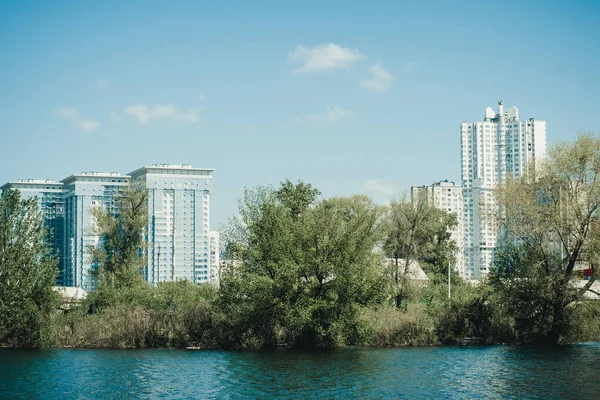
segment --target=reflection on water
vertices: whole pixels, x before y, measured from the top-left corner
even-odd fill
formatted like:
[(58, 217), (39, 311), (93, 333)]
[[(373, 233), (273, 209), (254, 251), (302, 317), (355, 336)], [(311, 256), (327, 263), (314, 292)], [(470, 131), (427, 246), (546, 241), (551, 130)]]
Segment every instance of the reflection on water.
[(0, 350), (0, 398), (86, 399), (111, 398), (231, 398), (415, 398), (597, 398), (600, 386), (594, 367), (600, 359), (600, 343), (550, 347), (447, 347), (384, 349), (353, 348), (308, 352), (285, 350), (261, 352), (189, 351), (168, 349), (150, 350)]

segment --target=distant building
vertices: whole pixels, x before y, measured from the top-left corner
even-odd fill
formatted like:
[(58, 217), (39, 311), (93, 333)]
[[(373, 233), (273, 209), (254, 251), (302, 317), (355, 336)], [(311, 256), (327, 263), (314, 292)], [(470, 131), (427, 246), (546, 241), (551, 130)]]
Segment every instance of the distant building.
[(90, 211), (92, 207), (102, 207), (107, 213), (116, 215), (118, 211), (114, 199), (115, 194), (128, 184), (129, 178), (118, 173), (90, 172), (85, 172), (80, 174), (76, 174), (62, 180), (63, 188), (63, 196), (65, 208), (65, 224), (64, 233), (65, 263), (64, 286), (78, 287), (88, 291), (93, 289), (95, 284), (92, 280), (91, 273), (92, 264), (90, 258), (88, 247), (97, 245), (99, 238), (93, 231), (96, 226), (96, 221)]
[(71, 309), (71, 308), (80, 304), (84, 301), (87, 296), (87, 292), (80, 288), (74, 287), (62, 287), (56, 286), (52, 289), (59, 294), (60, 299), (59, 308), (64, 311)]
[(478, 279), (487, 273), (492, 263), (498, 236), (498, 223), (495, 217), (498, 211), (498, 207), (493, 197), (493, 188), (508, 175), (519, 176), (523, 174), (532, 160), (543, 158), (546, 152), (546, 122), (531, 118), (525, 121), (519, 120), (518, 109), (513, 106), (508, 111), (504, 111), (503, 101), (499, 101), (498, 113), (487, 106), (484, 121), (466, 122), (461, 123), (461, 163), (463, 194), (464, 243), (465, 277), (469, 279)]
[(65, 269), (64, 232), (64, 203), (62, 195), (62, 190), (63, 184), (52, 180), (46, 180), (24, 179), (25, 180), (11, 181), (0, 187), (1, 191), (7, 191), (12, 189), (19, 190), (22, 199), (26, 199), (36, 197), (39, 209), (43, 216), (45, 228), (48, 230), (50, 241), (54, 252), (58, 254), (59, 260), (58, 267), (59, 273), (57, 277), (57, 285), (61, 286), (65, 284), (64, 267)]
[(456, 259), (456, 269), (461, 276), (468, 279), (469, 275), (465, 273), (464, 257), (463, 253), (464, 243), (463, 214), (463, 190), (461, 186), (457, 186), (452, 182), (446, 180), (435, 183), (431, 185), (415, 186), (411, 186), (411, 196), (413, 202), (425, 195), (428, 203), (437, 208), (457, 215), (457, 225), (451, 232), (451, 239), (455, 241), (458, 249), (455, 255)]
[(210, 280), (214, 282), (219, 283), (220, 279), (220, 238), (218, 231), (211, 231), (210, 234), (209, 258), (211, 271), (211, 276)]
[(146, 272), (146, 280), (154, 285), (163, 282), (186, 279), (198, 284), (209, 281), (211, 277), (210, 242), (210, 193), (212, 186), (212, 169), (194, 168), (188, 165), (156, 164), (140, 168), (130, 173), (132, 184), (140, 184), (148, 190), (148, 264)]
[(408, 281), (419, 286), (425, 286), (429, 284), (430, 280), (427, 275), (420, 266), (417, 260), (411, 260), (408, 264), (408, 266), (405, 270), (406, 264), (406, 260), (401, 258), (396, 259), (394, 258), (389, 258), (385, 260), (386, 267), (391, 268), (397, 268), (400, 276), (404, 276)]
[(60, 286), (77, 287), (87, 291), (92, 290), (95, 285), (91, 275), (92, 265), (88, 248), (98, 245), (99, 238), (95, 233), (96, 221), (91, 212), (92, 207), (100, 207), (113, 216), (119, 214), (114, 195), (130, 182), (141, 185), (148, 190), (148, 264), (144, 270), (144, 278), (153, 285), (163, 282), (186, 279), (198, 284), (209, 281), (215, 275), (212, 270), (219, 271), (219, 234), (210, 230), (210, 195), (213, 169), (193, 168), (188, 165), (155, 164), (137, 169), (127, 176), (118, 173), (88, 172), (72, 175), (59, 182), (47, 180), (26, 180), (9, 182), (2, 186), (2, 190), (19, 189), (23, 198), (37, 196), (46, 225), (52, 232), (52, 243), (60, 257), (59, 264), (60, 274), (56, 284)]

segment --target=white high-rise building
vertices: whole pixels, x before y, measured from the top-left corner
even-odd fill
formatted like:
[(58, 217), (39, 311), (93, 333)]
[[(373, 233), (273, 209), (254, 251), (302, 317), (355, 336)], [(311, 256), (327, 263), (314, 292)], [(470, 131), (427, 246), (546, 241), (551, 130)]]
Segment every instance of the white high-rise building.
[(461, 127), (461, 167), (464, 205), (463, 209), (464, 229), (464, 245), (465, 279), (478, 279), (487, 273), (492, 263), (498, 235), (498, 223), (496, 218), (498, 209), (493, 197), (493, 188), (508, 175), (521, 176), (533, 159), (540, 159), (546, 154), (546, 122), (531, 118), (525, 121), (519, 120), (518, 109), (514, 106), (505, 112), (503, 102), (500, 100), (497, 114), (491, 107), (486, 107), (484, 120), (475, 122), (462, 122)]
[(209, 225), (210, 205), (210, 195), (213, 169), (193, 168), (188, 165), (156, 164), (140, 168), (130, 173), (131, 184), (140, 184), (148, 190), (148, 263), (145, 279), (153, 285), (166, 281), (187, 280), (197, 283), (208, 282), (211, 277), (211, 266), (210, 249), (211, 241)]
[(456, 269), (461, 276), (465, 277), (464, 268), (464, 258), (463, 254), (464, 242), (463, 219), (463, 194), (462, 187), (458, 186), (451, 182), (444, 180), (431, 185), (415, 186), (411, 186), (411, 196), (413, 201), (423, 195), (427, 196), (427, 201), (433, 206), (449, 213), (455, 213), (457, 217), (457, 225), (451, 232), (451, 239), (455, 241), (458, 249), (455, 255), (456, 259)]
[(60, 274), (57, 280), (59, 285), (79, 287), (87, 291), (94, 289), (95, 285), (91, 272), (94, 266), (91, 262), (90, 248), (98, 245), (100, 238), (95, 232), (96, 221), (91, 211), (93, 207), (102, 207), (108, 214), (117, 215), (119, 211), (114, 196), (131, 182), (140, 185), (148, 190), (148, 264), (144, 271), (144, 278), (155, 286), (160, 282), (185, 279), (197, 283), (208, 282), (219, 271), (219, 233), (210, 229), (210, 195), (213, 169), (193, 168), (188, 165), (157, 164), (138, 169), (127, 176), (118, 173), (88, 172), (72, 175), (59, 182), (48, 180), (27, 180), (11, 181), (0, 187), (0, 190), (19, 189), (23, 198), (37, 197), (46, 225), (52, 232), (52, 244), (59, 257)]
[(114, 215), (118, 214), (115, 198), (115, 194), (128, 184), (129, 178), (118, 173), (94, 172), (85, 172), (80, 174), (76, 174), (62, 180), (64, 207), (65, 212), (64, 246), (65, 250), (64, 255), (64, 285), (78, 287), (88, 291), (93, 289), (95, 285), (91, 275), (92, 266), (91, 257), (89, 251), (90, 246), (96, 246), (100, 238), (94, 231), (97, 222), (91, 211), (92, 207), (101, 207), (108, 213)]

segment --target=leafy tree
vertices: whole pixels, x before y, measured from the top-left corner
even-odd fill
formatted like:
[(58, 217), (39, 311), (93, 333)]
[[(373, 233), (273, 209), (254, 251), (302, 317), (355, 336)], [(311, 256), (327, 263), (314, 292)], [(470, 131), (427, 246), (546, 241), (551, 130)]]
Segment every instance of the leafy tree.
[(148, 222), (147, 211), (147, 191), (139, 187), (130, 186), (125, 188), (117, 195), (115, 200), (118, 211), (116, 216), (99, 207), (92, 209), (92, 214), (96, 220), (95, 232), (100, 238), (98, 246), (90, 246), (91, 260), (96, 265), (95, 276), (99, 284), (117, 288), (134, 286), (142, 281), (142, 270), (146, 264), (146, 247), (145, 230)]
[(237, 325), (241, 328), (232, 342), (263, 346), (269, 346), (279, 342), (297, 346), (318, 346), (327, 347), (341, 343), (357, 321), (357, 308), (381, 298), (383, 283), (380, 261), (373, 252), (380, 238), (380, 211), (368, 198), (361, 196), (348, 198), (318, 199), (319, 192), (310, 185), (299, 182), (295, 185), (287, 181), (278, 190), (262, 187), (247, 192), (241, 205), (239, 218), (233, 220), (225, 236), (231, 242), (227, 247), (237, 254), (240, 264), (235, 273), (229, 273), (221, 283), (221, 300), (225, 313), (240, 321)]
[[(498, 291), (503, 294), (515, 318), (521, 341), (555, 342), (569, 329), (570, 321), (569, 304), (578, 299), (587, 291), (592, 289), (592, 285), (597, 278), (597, 266), (600, 261), (600, 236), (597, 229), (600, 216), (600, 139), (590, 134), (582, 134), (572, 143), (561, 143), (551, 149), (544, 160), (537, 160), (522, 177), (508, 179), (496, 190), (496, 196), (501, 208), (500, 221), (504, 238), (504, 247), (498, 252), (491, 281)], [(592, 267), (592, 276), (580, 290), (575, 291), (571, 289), (575, 268), (579, 262)]]
[(301, 214), (303, 212), (309, 208), (309, 207), (321, 193), (318, 189), (314, 188), (309, 184), (306, 184), (300, 180), (295, 186), (291, 181), (287, 180), (281, 183), (281, 187), (276, 192), (276, 197), (289, 212), (292, 217), (297, 219)]
[(49, 315), (57, 306), (57, 296), (52, 289), (56, 279), (58, 258), (52, 252), (51, 246), (47, 239), (47, 233), (43, 226), (43, 220), (35, 198), (22, 200), (19, 191), (9, 190), (3, 192), (0, 198), (0, 345), (36, 347), (42, 345), (45, 340), (45, 322)]
[(386, 229), (386, 237), (383, 245), (383, 249), (386, 256), (395, 260), (390, 266), (390, 273), (395, 285), (395, 302), (397, 307), (401, 307), (403, 299), (407, 296), (409, 267), (411, 262), (429, 263), (435, 273), (447, 274), (447, 266), (456, 248), (455, 244), (450, 237), (450, 232), (457, 222), (456, 215), (448, 213), (429, 204), (426, 196), (418, 196), (411, 202), (401, 200), (392, 202), (389, 206), (385, 217)]
[(348, 198), (336, 198), (321, 200), (306, 216), (296, 241), (298, 248), (298, 293), (302, 295), (294, 299), (288, 317), (301, 325), (287, 330), (294, 333), (294, 341), (302, 345), (330, 346), (342, 343), (345, 335), (352, 335), (351, 328), (356, 325), (357, 312), (360, 307), (382, 302), (386, 295), (384, 278), (382, 268), (382, 260), (374, 251), (381, 238), (380, 210), (367, 196), (355, 196)]

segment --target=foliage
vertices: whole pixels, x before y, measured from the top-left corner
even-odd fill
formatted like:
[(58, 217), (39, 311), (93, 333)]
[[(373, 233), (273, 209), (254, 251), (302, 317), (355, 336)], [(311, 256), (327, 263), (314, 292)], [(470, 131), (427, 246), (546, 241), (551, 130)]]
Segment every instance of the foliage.
[(571, 319), (572, 323), (570, 329), (563, 337), (564, 342), (570, 343), (581, 342), (596, 342), (600, 341), (600, 302), (593, 300), (585, 300), (568, 305), (572, 310)]
[(436, 336), (441, 343), (462, 343), (468, 340), (474, 340), (480, 343), (514, 343), (514, 337), (512, 321), (506, 314), (493, 290), (486, 281), (482, 281), (476, 286), (465, 284), (452, 285), (450, 301), (447, 296), (447, 284), (439, 281), (433, 283), (423, 291), (422, 298), (427, 304), (427, 312), (433, 318), (436, 329)]
[(147, 191), (139, 187), (125, 187), (115, 198), (118, 214), (115, 215), (99, 206), (92, 209), (91, 212), (96, 221), (95, 233), (100, 236), (99, 245), (90, 247), (91, 258), (96, 267), (94, 274), (100, 285), (112, 286), (117, 288), (128, 287), (141, 283), (142, 279), (142, 270), (146, 263), (146, 241), (143, 233), (148, 223), (147, 210)]
[(224, 318), (214, 308), (217, 292), (215, 287), (209, 284), (197, 286), (187, 281), (162, 283), (157, 288), (146, 285), (137, 285), (130, 288), (122, 288), (104, 287), (99, 291), (91, 293), (81, 306), (65, 314), (54, 315), (51, 322), (51, 333), (54, 344), (60, 346), (89, 347), (163, 347), (170, 346), (183, 347), (187, 346), (220, 347), (223, 341), (221, 325)]
[(35, 198), (22, 200), (18, 191), (10, 190), (3, 192), (0, 198), (0, 346), (19, 346), (36, 347), (42, 345), (46, 339), (46, 335), (44, 321), (55, 307), (57, 303), (57, 295), (52, 289), (56, 279), (57, 269), (57, 257), (53, 254), (47, 238), (47, 233), (43, 226), (43, 220)]
[(420, 303), (410, 303), (405, 311), (399, 310), (395, 307), (365, 308), (361, 310), (360, 319), (360, 324), (364, 330), (358, 344), (373, 346), (422, 346), (439, 344), (437, 337), (433, 318), (427, 313), (424, 305)]
[(317, 200), (319, 192), (303, 182), (294, 185), (287, 181), (278, 190), (262, 187), (247, 192), (240, 209), (240, 217), (232, 222), (228, 237), (240, 260), (240, 269), (225, 276), (221, 283), (220, 303), (236, 328), (230, 344), (234, 347), (244, 347), (246, 342), (261, 347), (284, 343), (290, 346), (327, 347), (343, 344), (347, 335), (353, 335), (359, 307), (381, 301), (385, 284), (381, 269), (381, 260), (373, 251), (381, 237), (379, 210), (368, 197), (360, 196)]
[[(492, 284), (507, 303), (508, 311), (514, 316), (519, 340), (523, 342), (557, 342), (570, 328), (572, 321), (569, 305), (589, 290), (596, 279), (596, 266), (600, 261), (600, 237), (597, 230), (600, 205), (600, 140), (589, 133), (578, 136), (574, 143), (560, 143), (551, 150), (545, 160), (536, 160), (522, 178), (510, 178), (497, 189), (496, 196), (501, 206), (501, 224), (504, 236), (504, 248), (499, 251), (492, 274)], [(591, 266), (594, 273), (581, 291), (574, 292), (569, 286), (575, 267), (580, 262)]]
[(456, 246), (450, 237), (450, 233), (457, 222), (456, 215), (448, 213), (431, 205), (428, 201), (427, 196), (417, 196), (412, 202), (404, 201), (393, 201), (390, 205), (385, 216), (386, 230), (386, 237), (383, 245), (383, 249), (386, 256), (395, 259), (396, 263), (390, 263), (390, 274), (396, 286), (395, 302), (397, 307), (402, 306), (402, 301), (406, 296), (409, 284), (408, 276), (410, 261), (417, 261), (423, 264), (428, 264), (433, 273), (447, 273), (447, 267), (453, 259), (452, 255), (456, 250)]

